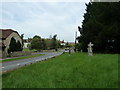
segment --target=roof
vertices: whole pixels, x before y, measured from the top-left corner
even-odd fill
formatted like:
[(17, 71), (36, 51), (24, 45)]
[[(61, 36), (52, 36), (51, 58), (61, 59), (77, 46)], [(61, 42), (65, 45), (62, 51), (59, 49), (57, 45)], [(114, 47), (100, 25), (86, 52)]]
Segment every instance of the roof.
[(26, 43), (30, 43), (32, 39), (30, 38), (28, 39), (23, 39), (23, 42)]
[(61, 43), (65, 43), (64, 40), (62, 41), (59, 42)]
[(6, 39), (10, 34), (14, 32), (18, 34), (19, 36), (18, 32), (11, 29), (0, 29), (2, 32), (2, 39)]
[(74, 42), (70, 42), (67, 44), (71, 44), (71, 45), (76, 43)]

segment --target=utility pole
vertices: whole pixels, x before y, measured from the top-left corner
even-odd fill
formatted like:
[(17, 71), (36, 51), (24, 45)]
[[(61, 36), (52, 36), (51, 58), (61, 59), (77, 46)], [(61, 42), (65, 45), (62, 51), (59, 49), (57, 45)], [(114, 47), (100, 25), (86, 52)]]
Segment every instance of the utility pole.
[(77, 40), (76, 42), (77, 34), (77, 30), (75, 33), (75, 47), (74, 51), (76, 52), (76, 48)]
[(75, 45), (77, 42), (76, 43), (77, 34), (77, 30), (75, 33)]

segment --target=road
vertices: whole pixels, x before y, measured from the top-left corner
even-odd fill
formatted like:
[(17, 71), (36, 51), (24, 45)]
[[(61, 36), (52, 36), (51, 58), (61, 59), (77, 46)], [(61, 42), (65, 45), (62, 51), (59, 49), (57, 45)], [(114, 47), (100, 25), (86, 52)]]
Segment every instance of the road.
[(59, 51), (61, 52), (42, 52), (37, 54), (45, 54), (45, 55), (32, 58), (27, 59), (23, 59), (14, 61), (3, 62), (2, 65), (2, 72), (4, 72), (16, 69), (24, 66), (27, 65), (38, 62), (44, 60), (54, 57), (60, 55), (65, 51), (63, 50)]

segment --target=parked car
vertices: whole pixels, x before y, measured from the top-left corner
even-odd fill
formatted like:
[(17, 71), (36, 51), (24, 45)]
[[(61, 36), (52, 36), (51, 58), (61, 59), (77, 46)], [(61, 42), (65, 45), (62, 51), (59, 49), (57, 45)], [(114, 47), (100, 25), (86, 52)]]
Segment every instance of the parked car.
[(69, 48), (65, 48), (65, 51), (63, 52), (69, 52)]

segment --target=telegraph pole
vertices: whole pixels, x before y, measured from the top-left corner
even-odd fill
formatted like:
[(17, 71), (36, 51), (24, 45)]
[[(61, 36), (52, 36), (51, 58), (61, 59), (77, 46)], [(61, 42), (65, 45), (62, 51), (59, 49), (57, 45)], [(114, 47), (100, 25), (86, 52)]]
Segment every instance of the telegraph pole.
[(77, 30), (75, 33), (75, 45), (77, 42), (76, 43), (77, 34)]
[(74, 51), (76, 52), (76, 48), (77, 40), (76, 42), (77, 34), (77, 30), (75, 33), (75, 47)]

